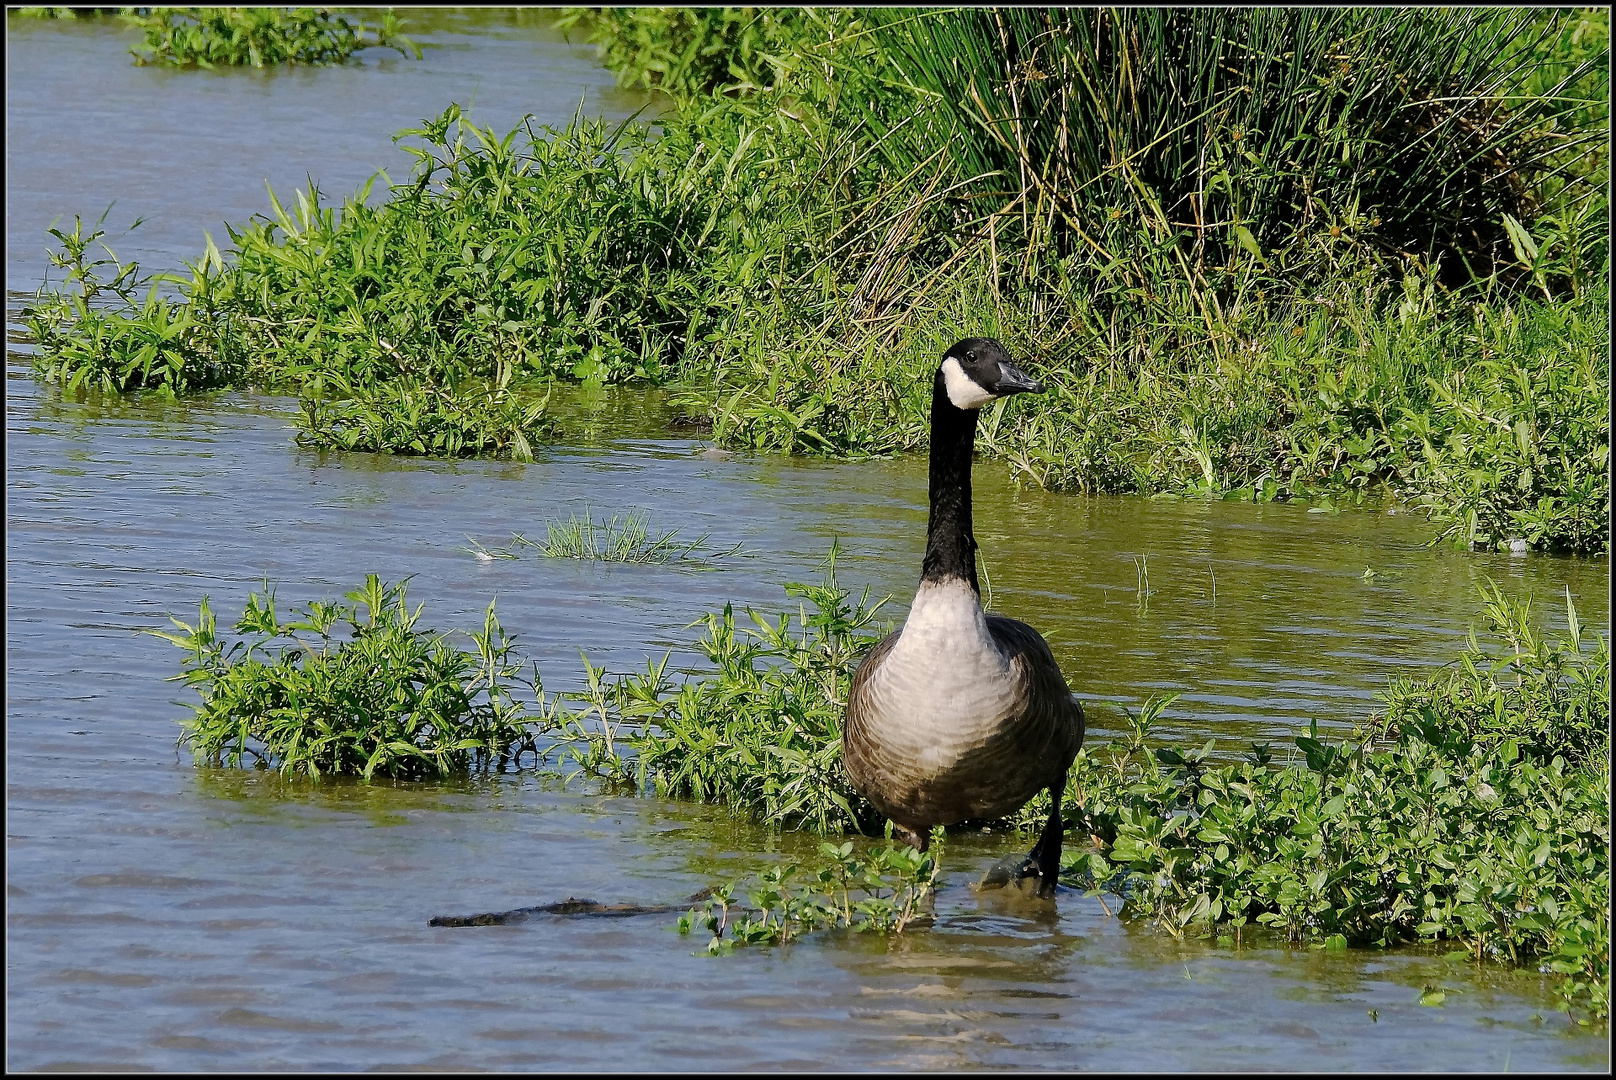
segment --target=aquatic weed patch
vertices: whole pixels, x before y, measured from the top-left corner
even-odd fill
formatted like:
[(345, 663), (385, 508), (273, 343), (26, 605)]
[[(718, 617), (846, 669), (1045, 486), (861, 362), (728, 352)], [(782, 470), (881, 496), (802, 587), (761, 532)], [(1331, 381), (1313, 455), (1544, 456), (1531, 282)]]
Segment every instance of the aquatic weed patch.
[(340, 64), (359, 50), (372, 47), (393, 49), (408, 57), (421, 58), (421, 48), (401, 32), (401, 22), (391, 10), (382, 12), (379, 23), (369, 29), (361, 16), (351, 23), (348, 17), (320, 8), (229, 7), (155, 8), (123, 8), (125, 21), (143, 32), (143, 42), (130, 48), (137, 64), (183, 67), (310, 65)]
[[(743, 880), (716, 887), (704, 905), (680, 918), (676, 929), (684, 935), (699, 927), (711, 934), (705, 950), (714, 955), (726, 954), (738, 946), (786, 945), (805, 934), (824, 929), (847, 929), (855, 932), (900, 934), (918, 920), (930, 917), (926, 905), (935, 892), (939, 867), (935, 855), (920, 853), (907, 846), (881, 845), (855, 855), (853, 843), (820, 844), (818, 864), (805, 869), (788, 863), (761, 871), (749, 890)], [(741, 889), (750, 907), (734, 898)]]
[(1609, 641), (1596, 637), (1588, 644), (1568, 590), (1566, 598), (1567, 634), (1553, 640), (1535, 630), (1530, 599), (1512, 603), (1494, 582), (1483, 594), (1482, 616), (1490, 634), (1486, 648), (1473, 635), (1458, 659), (1443, 670), (1423, 677), (1393, 677), (1381, 697), (1386, 707), (1373, 729), (1381, 738), (1395, 738), (1404, 728), (1427, 729), (1433, 725), (1486, 749), (1513, 743), (1520, 755), (1542, 764), (1561, 758), (1570, 769), (1591, 769), (1608, 756), (1610, 733)]
[[(193, 266), (190, 281), (171, 275), (142, 275), (138, 262), (122, 263), (105, 241), (104, 213), (87, 236), (77, 215), (71, 233), (53, 227), (49, 231), (62, 246), (48, 254), (52, 267), (65, 271), (66, 291), (49, 291), (48, 281), (21, 314), (38, 349), (31, 360), (37, 376), (68, 391), (91, 390), (114, 394), (145, 389), (176, 395), (232, 385), (243, 377), (247, 364), (244, 354), (234, 350), (217, 309), (208, 301), (219, 254), (212, 248)], [(177, 285), (181, 294), (178, 301), (159, 292), (160, 285)]]
[[(1588, 651), (1569, 638), (1551, 648), (1496, 656), (1472, 646), (1461, 662), (1469, 675), (1395, 681), (1383, 697), (1396, 721), (1368, 725), (1340, 744), (1328, 744), (1313, 731), (1296, 739), (1297, 762), (1275, 761), (1270, 746), (1255, 746), (1245, 763), (1219, 766), (1206, 760), (1213, 744), (1196, 749), (1146, 748), (1151, 723), (1168, 701), (1154, 699), (1134, 718), (1128, 741), (1082, 752), (1071, 782), (1096, 849), (1071, 854), (1063, 871), (1072, 884), (1121, 892), (1125, 914), (1147, 919), (1173, 933), (1227, 934), (1253, 924), (1328, 947), (1450, 940), (1472, 956), (1533, 965), (1566, 976), (1559, 989), (1566, 1008), (1604, 1017), (1609, 1012), (1609, 757), (1544, 753), (1544, 745), (1581, 745), (1587, 725), (1609, 740), (1609, 651), (1602, 638)], [(1495, 593), (1488, 606), (1496, 628), (1507, 635), (1522, 617)], [(1510, 724), (1525, 711), (1541, 722), (1514, 733)], [(1519, 683), (1501, 685), (1481, 673), (1519, 673)]]
[(505, 386), (449, 388), (413, 385), (396, 380), (372, 386), (360, 386), (343, 398), (303, 397), (296, 422), (298, 446), (316, 449), (334, 449), (444, 458), (506, 457), (519, 461), (533, 461), (533, 444), (545, 442), (555, 426), (545, 418), (548, 397), (519, 396)]
[(273, 590), (251, 594), (232, 638), (218, 631), (216, 619), (204, 597), (195, 625), (172, 619), (183, 633), (155, 632), (189, 653), (175, 678), (201, 695), (180, 739), (199, 761), (239, 767), (247, 760), (291, 774), (415, 778), (505, 767), (529, 740), (525, 710), (514, 696), (521, 670), (490, 603), (482, 630), (469, 635), (476, 651), (456, 649), (444, 635), (417, 628), (421, 607), (411, 614), (405, 602), (406, 584), (390, 585), (370, 574), (363, 589), (346, 594), (352, 604), (324, 601), (309, 602), (291, 622), (279, 619)]
[[(1473, 641), (1450, 670), (1388, 684), (1384, 711), (1338, 744), (1309, 729), (1285, 760), (1263, 744), (1238, 764), (1212, 760), (1213, 742), (1194, 749), (1152, 745), (1151, 727), (1172, 698), (1150, 700), (1130, 721), (1128, 739), (1079, 753), (1066, 794), (1091, 845), (1069, 847), (1062, 871), (1067, 884), (1119, 894), (1124, 914), (1178, 934), (1237, 935), (1245, 926), (1328, 948), (1450, 941), (1463, 956), (1528, 965), (1564, 976), (1559, 991), (1569, 1013), (1609, 1016), (1609, 642), (1586, 635), (1568, 601), (1569, 634), (1549, 641), (1532, 629), (1528, 610), (1494, 588), (1483, 600), (1491, 641)], [(820, 585), (787, 585), (800, 610), (773, 618), (749, 611), (749, 628), (727, 607), (698, 621), (709, 669), (674, 677), (665, 657), (640, 675), (614, 678), (586, 660), (583, 690), (546, 697), (537, 677), (525, 682), (491, 605), (472, 652), (416, 628), (402, 591), (371, 576), (349, 604), (311, 602), (297, 622), (280, 622), (272, 595), (250, 597), (232, 642), (219, 633), (205, 600), (197, 623), (162, 635), (188, 652), (179, 678), (203, 695), (181, 738), (200, 762), (255, 763), (294, 773), (413, 777), (506, 767), (530, 752), (536, 765), (595, 777), (632, 791), (716, 802), (775, 825), (827, 834), (878, 832), (882, 819), (851, 789), (840, 763), (840, 726), (852, 670), (880, 635), (867, 592), (857, 600), (835, 583), (833, 558)], [(851, 855), (844, 845), (823, 865), (765, 871), (745, 907), (732, 883), (682, 925), (710, 931), (715, 952), (737, 944), (780, 944), (822, 927), (898, 931), (918, 917), (936, 867), (915, 853)], [(1034, 826), (1048, 811), (1042, 795), (1010, 823)]]

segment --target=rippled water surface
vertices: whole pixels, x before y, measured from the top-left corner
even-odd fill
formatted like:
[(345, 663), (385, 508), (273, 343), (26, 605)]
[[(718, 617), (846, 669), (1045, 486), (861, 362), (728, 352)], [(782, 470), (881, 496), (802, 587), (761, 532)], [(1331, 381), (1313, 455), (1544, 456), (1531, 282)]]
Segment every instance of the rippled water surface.
[[(258, 772), (196, 769), (174, 751), (177, 649), (141, 632), (193, 614), (203, 594), (228, 614), (267, 576), (287, 602), (338, 595), (372, 572), (410, 583), (433, 627), (474, 627), (490, 598), (555, 689), (577, 685), (579, 648), (619, 671), (691, 642), (690, 619), (727, 601), (773, 607), (840, 536), (842, 581), (894, 593), (900, 618), (923, 550), (925, 474), (918, 459), (828, 464), (724, 455), (670, 433), (656, 398), (632, 394), (570, 403), (575, 438), (531, 464), (418, 462), (295, 451), (287, 400), (231, 394), (192, 404), (73, 402), (39, 389), (14, 355), (7, 377), (8, 1066), (15, 1069), (994, 1067), (1133, 1069), (1606, 1069), (1603, 1034), (1569, 1034), (1541, 976), (1444, 962), (1432, 953), (1213, 948), (1118, 924), (1094, 901), (1063, 894), (1053, 910), (966, 886), (1015, 841), (996, 835), (951, 838), (935, 927), (894, 941), (823, 935), (782, 950), (695, 957), (664, 915), (470, 929), (428, 928), (430, 915), (516, 907), (569, 897), (664, 903), (813, 844), (698, 805), (603, 795), (544, 775), (404, 786), (288, 783)], [(1383, 507), (1311, 514), (1305, 506), (1077, 498), (1017, 489), (999, 466), (978, 465), (978, 528), (997, 607), (1043, 627), (1103, 736), (1120, 703), (1182, 689), (1165, 730), (1188, 741), (1281, 739), (1312, 718), (1341, 727), (1366, 714), (1387, 674), (1448, 662), (1474, 619), (1477, 584), (1490, 577), (1539, 600), (1558, 624), (1568, 586), (1586, 622), (1609, 634), (1608, 561), (1464, 554), (1422, 547), (1428, 527)], [(8, 288), (32, 288), (43, 269), (39, 232), (54, 215), (98, 211), (114, 195), (154, 269), (194, 256), (202, 227), (262, 210), (261, 179), (293, 187), (306, 171), (339, 194), (397, 158), (389, 133), (474, 90), (485, 118), (564, 120), (576, 106), (620, 116), (640, 105), (543, 22), (434, 23), (422, 64), (378, 57), (336, 72), (173, 74), (126, 66), (116, 26), (8, 23)], [(709, 572), (472, 557), (466, 536), (492, 546), (570, 514), (628, 510), (743, 552)], [(1441, 1009), (1417, 1004), (1427, 984), (1451, 989)]]

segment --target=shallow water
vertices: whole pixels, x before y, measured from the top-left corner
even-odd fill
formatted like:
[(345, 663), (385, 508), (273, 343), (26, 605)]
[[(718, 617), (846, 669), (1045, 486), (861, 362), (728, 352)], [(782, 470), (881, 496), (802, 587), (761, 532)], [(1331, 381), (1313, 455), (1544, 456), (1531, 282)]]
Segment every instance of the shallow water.
[[(69, 402), (36, 387), (14, 356), (7, 377), (8, 1067), (157, 1069), (947, 1067), (1146, 1069), (1607, 1069), (1604, 1032), (1567, 1033), (1543, 978), (1419, 953), (1216, 948), (1118, 924), (1095, 901), (1063, 894), (1054, 909), (969, 892), (966, 883), (1015, 842), (999, 835), (951, 837), (936, 926), (893, 942), (839, 934), (721, 959), (696, 956), (665, 915), (469, 929), (428, 928), (426, 919), (577, 897), (661, 903), (815, 845), (813, 837), (774, 834), (713, 807), (615, 796), (533, 774), (427, 785), (302, 784), (248, 771), (196, 769), (174, 752), (177, 649), (141, 632), (192, 616), (203, 593), (228, 617), (266, 575), (287, 603), (343, 593), (371, 571), (410, 583), (428, 626), (472, 628), (491, 597), (553, 689), (577, 685), (579, 648), (619, 671), (691, 642), (690, 619), (725, 602), (782, 607), (781, 581), (811, 579), (833, 536), (842, 538), (841, 580), (899, 594), (891, 613), (900, 618), (923, 549), (925, 478), (920, 460), (820, 463), (718, 454), (668, 432), (655, 396), (626, 394), (569, 404), (576, 437), (530, 464), (425, 462), (296, 451), (287, 400), (228, 394), (194, 404)], [(1449, 661), (1477, 611), (1476, 585), (1491, 576), (1562, 624), (1566, 586), (1586, 623), (1609, 635), (1608, 561), (1467, 554), (1422, 547), (1430, 528), (1384, 507), (1312, 514), (1303, 506), (1075, 498), (1016, 488), (999, 466), (978, 465), (977, 527), (998, 608), (1045, 628), (1074, 687), (1092, 702), (1098, 737), (1145, 694), (1184, 690), (1163, 731), (1185, 741), (1281, 739), (1313, 717), (1339, 728), (1366, 714), (1386, 675)], [(534, 107), (555, 68), (554, 120), (570, 113), (580, 82), (601, 88), (592, 108), (623, 111), (602, 72), (538, 25), (440, 36), (464, 48), (350, 71), (195, 81), (122, 65), (118, 30), (26, 27), (10, 19), (9, 109), (65, 109), (106, 95), (157, 139), (193, 107), (279, 116), (235, 155), (145, 162), (110, 123), (99, 138), (8, 149), (8, 219), (90, 207), (104, 189), (153, 222), (151, 259), (194, 254), (196, 223), (262, 209), (248, 177), (312, 169), (338, 193), (388, 160), (390, 130), (441, 108), (456, 77), (485, 79), (515, 111)], [(712, 571), (474, 558), (466, 537), (494, 546), (588, 507), (603, 515), (644, 506), (657, 526), (744, 549)], [(32, 288), (43, 262), (12, 244), (7, 286)], [(313, 147), (284, 124), (354, 132)], [(1427, 984), (1453, 990), (1439, 1009), (1417, 1004)], [(1151, 593), (1142, 597), (1138, 557), (1147, 555)]]

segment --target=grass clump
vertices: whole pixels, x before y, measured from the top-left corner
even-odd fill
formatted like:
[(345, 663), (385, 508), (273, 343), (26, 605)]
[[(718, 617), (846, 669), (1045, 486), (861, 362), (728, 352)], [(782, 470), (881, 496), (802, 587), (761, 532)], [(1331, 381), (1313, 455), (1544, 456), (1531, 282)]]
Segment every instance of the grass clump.
[(130, 47), (137, 64), (179, 67), (251, 66), (257, 68), (285, 65), (329, 65), (343, 62), (356, 52), (369, 47), (389, 48), (419, 60), (421, 48), (401, 32), (399, 19), (390, 9), (382, 13), (380, 24), (367, 29), (363, 17), (354, 22), (323, 8), (222, 7), (167, 8), (124, 8), (124, 19), (143, 33), (143, 43)]
[(1524, 12), (1366, 9), (1029, 9), (873, 13), (894, 65), (957, 123), (957, 153), (996, 217), (1082, 264), (1118, 303), (1173, 282), (1214, 315), (1251, 283), (1331, 278), (1347, 249), (1419, 260), (1453, 286), (1498, 273), (1519, 274), (1505, 221), (1537, 222), (1546, 180), (1576, 183), (1566, 203), (1602, 204), (1601, 181), (1583, 182), (1554, 155), (1609, 139), (1596, 125), (1570, 128), (1584, 102), (1560, 92), (1608, 64), (1608, 53), (1592, 55), (1538, 95), (1523, 92), (1523, 76), (1551, 52), (1559, 21)]
[(637, 564), (668, 563), (695, 558), (721, 558), (738, 552), (740, 545), (727, 550), (696, 554), (711, 534), (706, 533), (687, 543), (679, 544), (677, 540), (678, 528), (652, 535), (649, 512), (642, 510), (628, 512), (620, 525), (616, 514), (608, 521), (596, 522), (587, 511), (582, 518), (572, 515), (565, 523), (547, 522), (545, 539), (534, 542), (519, 534), (514, 537), (516, 544), (534, 547), (545, 557)]
[(937, 885), (938, 865), (934, 855), (920, 853), (907, 846), (882, 845), (856, 856), (851, 842), (820, 845), (820, 865), (804, 873), (795, 863), (773, 867), (758, 874), (756, 886), (746, 894), (751, 906), (735, 902), (735, 893), (744, 884), (736, 881), (715, 889), (703, 907), (681, 917), (676, 927), (682, 935), (700, 927), (711, 934), (706, 947), (710, 954), (723, 954), (746, 945), (784, 945), (814, 930), (844, 928), (858, 932), (899, 933), (928, 914), (925, 908)]
[(305, 606), (294, 621), (279, 620), (273, 590), (251, 594), (232, 640), (218, 632), (215, 617), (204, 597), (195, 625), (173, 620), (183, 633), (157, 632), (189, 654), (177, 679), (202, 696), (180, 739), (199, 761), (239, 767), (245, 758), (285, 773), (414, 779), (474, 770), (503, 769), (529, 738), (524, 709), (511, 694), (521, 668), (511, 658), (512, 645), (489, 605), (483, 629), (470, 635), (476, 651), (457, 650), (443, 635), (417, 628), (421, 608), (411, 614), (405, 602), (406, 584), (390, 585), (370, 574), (363, 589), (347, 594), (350, 604), (315, 601)]
[[(1173, 932), (1234, 933), (1251, 923), (1328, 948), (1419, 941), (1453, 941), (1464, 955), (1528, 964), (1566, 976), (1558, 989), (1566, 1009), (1603, 1017), (1609, 1013), (1609, 652), (1602, 639), (1588, 652), (1576, 635), (1550, 646), (1520, 636), (1527, 615), (1493, 591), (1487, 616), (1514, 651), (1496, 659), (1472, 644), (1458, 674), (1394, 682), (1384, 696), (1388, 715), (1340, 744), (1328, 744), (1313, 731), (1296, 739), (1297, 763), (1275, 762), (1268, 746), (1256, 746), (1243, 764), (1216, 765), (1206, 759), (1213, 743), (1192, 751), (1146, 747), (1151, 723), (1170, 700), (1154, 700), (1134, 719), (1128, 741), (1082, 752), (1072, 781), (1096, 849), (1071, 856), (1065, 871), (1072, 882), (1121, 892), (1125, 911)], [(1507, 671), (1519, 681), (1493, 679)]]

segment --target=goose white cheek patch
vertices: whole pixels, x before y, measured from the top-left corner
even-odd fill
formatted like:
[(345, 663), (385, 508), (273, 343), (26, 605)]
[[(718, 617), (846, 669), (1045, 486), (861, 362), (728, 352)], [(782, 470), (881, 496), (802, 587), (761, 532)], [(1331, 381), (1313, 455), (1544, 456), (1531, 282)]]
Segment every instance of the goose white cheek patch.
[(947, 356), (942, 366), (947, 394), (953, 405), (963, 410), (978, 409), (985, 405), (998, 397), (982, 387), (966, 374), (956, 358)]

